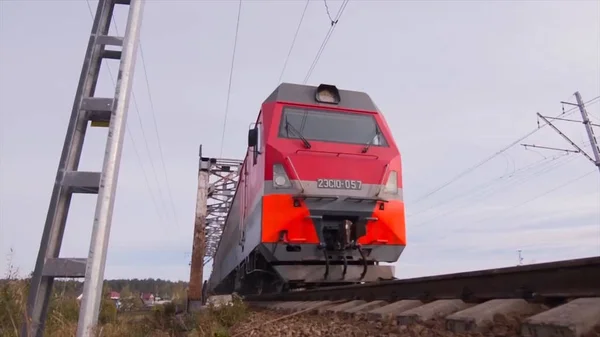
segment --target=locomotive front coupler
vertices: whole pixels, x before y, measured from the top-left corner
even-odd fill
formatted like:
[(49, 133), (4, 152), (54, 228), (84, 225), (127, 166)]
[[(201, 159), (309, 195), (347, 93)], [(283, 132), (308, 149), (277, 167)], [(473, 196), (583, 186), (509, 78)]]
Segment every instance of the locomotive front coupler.
[(361, 275), (360, 280), (362, 280), (366, 275), (368, 266), (367, 264), (367, 260), (365, 255), (360, 244), (358, 243), (355, 244), (357, 250), (358, 250), (363, 262), (363, 271)]
[(358, 239), (366, 234), (366, 222), (377, 220), (377, 218), (370, 217), (352, 216), (348, 217), (344, 216), (330, 214), (312, 215), (307, 216), (314, 222), (319, 241), (317, 249), (323, 251), (325, 265), (324, 280), (328, 279), (330, 260), (329, 255), (332, 253), (341, 257), (344, 266), (341, 279), (344, 280), (347, 272), (348, 262), (345, 252), (349, 250), (358, 250), (362, 260), (363, 266), (363, 271), (360, 276), (360, 280), (365, 278), (368, 268), (368, 263), (364, 252), (360, 244), (356, 243)]
[(327, 280), (329, 272), (329, 258), (328, 254), (329, 252), (327, 248), (327, 244), (323, 242), (320, 242), (317, 247), (318, 250), (322, 250), (323, 252), (324, 257), (325, 261), (325, 270), (323, 278), (325, 280)]

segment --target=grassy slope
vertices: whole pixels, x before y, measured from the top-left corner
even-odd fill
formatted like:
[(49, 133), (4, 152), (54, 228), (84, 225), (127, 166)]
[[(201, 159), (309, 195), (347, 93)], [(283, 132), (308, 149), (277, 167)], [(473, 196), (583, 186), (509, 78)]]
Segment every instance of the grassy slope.
[[(107, 337), (155, 337), (180, 336), (193, 337), (208, 336), (225, 337), (229, 336), (229, 330), (237, 323), (245, 319), (249, 313), (246, 307), (241, 301), (236, 299), (232, 306), (221, 308), (210, 308), (202, 313), (190, 315), (175, 315), (175, 305), (156, 306), (150, 312), (119, 314), (111, 300), (102, 301), (99, 319), (99, 325), (96, 329), (98, 336)], [(9, 277), (0, 284), (0, 336), (7, 337), (18, 337), (21, 325), (26, 318), (26, 303), (28, 287), (28, 281)], [(45, 336), (52, 337), (64, 337), (75, 336), (77, 325), (79, 305), (76, 299), (72, 297), (64, 297), (53, 295), (51, 301), (46, 326)]]

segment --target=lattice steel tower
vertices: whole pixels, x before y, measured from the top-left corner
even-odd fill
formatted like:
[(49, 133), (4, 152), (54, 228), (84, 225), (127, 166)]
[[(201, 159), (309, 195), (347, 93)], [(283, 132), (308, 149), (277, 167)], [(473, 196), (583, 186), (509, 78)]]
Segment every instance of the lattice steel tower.
[[(132, 84), (141, 24), (144, 0), (99, 0), (86, 52), (54, 185), (36, 264), (31, 282), (27, 306), (28, 320), (22, 326), (22, 336), (42, 336), (54, 279), (64, 277), (84, 277), (84, 287), (78, 325), (77, 336), (92, 336), (92, 328), (97, 322), (101, 297), (108, 242), (126, 124), (127, 113)], [(73, 193), (98, 193), (88, 258), (59, 258), (60, 251), (70, 203)], [(77, 171), (80, 159), (88, 122), (93, 126), (109, 127), (102, 172), (91, 172)], [(120, 60), (114, 98), (94, 97), (100, 69), (103, 59)], [(109, 36), (108, 32), (115, 5), (129, 5), (125, 37)], [(121, 50), (107, 50), (105, 46), (115, 46)]]

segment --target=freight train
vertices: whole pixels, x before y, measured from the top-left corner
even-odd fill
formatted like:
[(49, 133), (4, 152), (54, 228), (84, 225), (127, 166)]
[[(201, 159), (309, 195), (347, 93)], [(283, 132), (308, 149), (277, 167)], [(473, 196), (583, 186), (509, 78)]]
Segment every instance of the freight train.
[(405, 220), (402, 185), (401, 156), (384, 117), (367, 93), (341, 90), (332, 85), (313, 86), (282, 83), (263, 103), (257, 118), (248, 131), (248, 151), (242, 166), (236, 191), (214, 259), (213, 270), (206, 284), (206, 294), (223, 294), (235, 292), (245, 294), (290, 291), (294, 289), (377, 281), (394, 278), (393, 266), (379, 264), (397, 261), (406, 245)]

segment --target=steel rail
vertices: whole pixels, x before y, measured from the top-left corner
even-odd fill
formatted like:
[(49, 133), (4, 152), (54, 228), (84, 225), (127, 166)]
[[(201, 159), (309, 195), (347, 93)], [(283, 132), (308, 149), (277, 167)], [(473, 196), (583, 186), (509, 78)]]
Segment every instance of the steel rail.
[(310, 290), (245, 296), (245, 300), (254, 302), (265, 301), (297, 301), (350, 300), (354, 299), (370, 301), (379, 300), (394, 301), (406, 299), (414, 299), (426, 302), (441, 299), (461, 299), (466, 302), (477, 303), (492, 299), (520, 298), (533, 302), (546, 302), (581, 297), (600, 297), (600, 257), (585, 258), (502, 268), (449, 274), (355, 285), (327, 287)]

